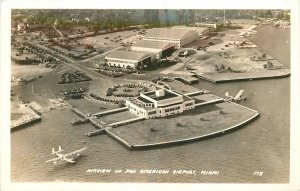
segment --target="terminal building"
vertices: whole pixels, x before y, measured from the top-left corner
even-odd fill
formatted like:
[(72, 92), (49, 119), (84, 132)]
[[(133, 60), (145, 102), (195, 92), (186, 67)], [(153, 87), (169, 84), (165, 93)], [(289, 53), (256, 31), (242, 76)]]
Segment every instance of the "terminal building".
[(181, 113), (187, 110), (195, 108), (195, 100), (185, 95), (182, 95), (173, 91), (165, 89), (161, 89), (142, 93), (140, 93), (140, 96), (136, 98), (130, 98), (126, 101), (126, 105), (129, 109), (129, 111), (140, 117), (143, 117), (147, 119), (159, 117), (163, 117), (176, 114)]
[(198, 38), (198, 35), (196, 31), (194, 30), (185, 29), (167, 28), (152, 28), (143, 38), (144, 42), (145, 41), (162, 42), (173, 43), (175, 44), (175, 48), (182, 48), (183, 46), (192, 42)]

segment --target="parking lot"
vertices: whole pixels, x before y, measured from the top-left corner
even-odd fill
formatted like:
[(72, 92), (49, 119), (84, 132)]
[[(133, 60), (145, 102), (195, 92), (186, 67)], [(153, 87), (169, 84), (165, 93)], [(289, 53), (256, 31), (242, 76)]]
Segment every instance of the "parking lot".
[(99, 49), (103, 49), (101, 50), (107, 51), (111, 49), (115, 48), (122, 45), (121, 44), (122, 42), (126, 44), (130, 44), (130, 42), (134, 43), (137, 40), (139, 31), (129, 30), (130, 31), (125, 31), (110, 33), (102, 35), (98, 35), (96, 36), (83, 38), (77, 41), (80, 43), (86, 44), (90, 44), (96, 48)]

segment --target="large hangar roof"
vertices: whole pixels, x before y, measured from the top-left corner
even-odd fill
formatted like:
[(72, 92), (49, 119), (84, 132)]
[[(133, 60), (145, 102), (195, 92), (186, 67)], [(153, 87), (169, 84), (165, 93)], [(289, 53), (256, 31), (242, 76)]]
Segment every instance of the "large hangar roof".
[(144, 37), (155, 37), (159, 38), (176, 39), (183, 39), (184, 37), (197, 32), (194, 30), (183, 29), (169, 28), (154, 28), (148, 32)]
[(174, 43), (162, 42), (156, 42), (146, 41), (140, 40), (142, 41), (139, 41), (131, 46), (134, 47), (139, 47), (146, 48), (159, 49), (163, 50), (168, 48), (174, 45)]
[(134, 60), (138, 61), (141, 60), (149, 55), (149, 54), (137, 52), (129, 51), (115, 51), (111, 52), (107, 55), (104, 57), (109, 58), (119, 59), (128, 60)]

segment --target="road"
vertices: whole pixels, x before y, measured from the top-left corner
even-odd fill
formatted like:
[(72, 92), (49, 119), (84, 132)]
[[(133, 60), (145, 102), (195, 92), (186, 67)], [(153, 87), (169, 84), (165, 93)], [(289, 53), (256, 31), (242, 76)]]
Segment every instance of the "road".
[[(196, 59), (197, 59), (198, 56), (202, 54), (204, 54), (204, 52), (200, 51), (202, 52), (197, 51), (197, 53), (193, 55), (190, 55), (192, 56), (187, 58), (182, 62), (180, 62), (168, 68), (167, 69), (160, 72), (162, 74), (177, 73), (179, 72), (174, 72), (181, 67), (185, 66), (186, 64), (190, 63)], [(181, 70), (180, 72), (182, 72)]]
[(59, 33), (60, 36), (63, 37), (63, 33), (62, 35), (61, 31), (59, 31), (53, 24), (53, 29), (58, 33)]

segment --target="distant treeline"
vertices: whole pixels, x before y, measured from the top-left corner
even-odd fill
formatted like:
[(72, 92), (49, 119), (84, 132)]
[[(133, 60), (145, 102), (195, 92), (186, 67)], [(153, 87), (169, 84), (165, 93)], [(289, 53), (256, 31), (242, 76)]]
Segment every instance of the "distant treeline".
[(14, 9), (12, 12), (12, 24), (25, 21), (29, 24), (34, 24), (48, 26), (53, 25), (55, 22), (58, 27), (66, 27), (64, 28), (80, 26), (86, 26), (96, 30), (115, 28), (125, 28), (128, 26), (146, 24), (154, 27), (165, 26), (169, 26), (183, 24), (189, 25), (195, 22), (212, 22), (217, 18), (223, 18), (225, 12), (225, 17), (228, 19), (252, 19), (260, 17), (265, 18), (282, 18), (289, 19), (288, 11), (284, 10), (227, 10), (224, 12), (224, 10), (160, 10), (154, 10), (148, 9), (144, 10), (126, 9), (113, 10), (107, 9), (103, 10), (95, 9), (90, 10), (84, 9), (33, 9), (35, 10), (27, 9)]

